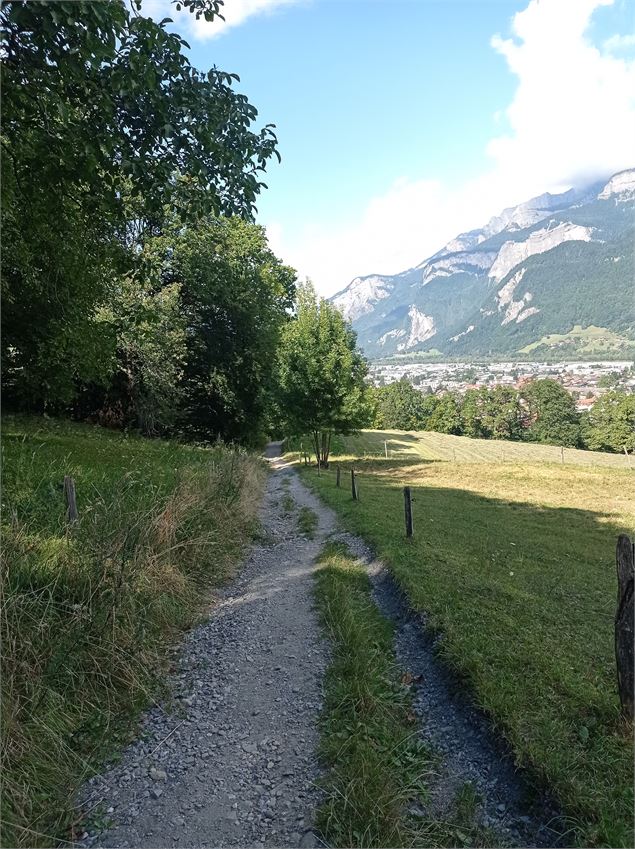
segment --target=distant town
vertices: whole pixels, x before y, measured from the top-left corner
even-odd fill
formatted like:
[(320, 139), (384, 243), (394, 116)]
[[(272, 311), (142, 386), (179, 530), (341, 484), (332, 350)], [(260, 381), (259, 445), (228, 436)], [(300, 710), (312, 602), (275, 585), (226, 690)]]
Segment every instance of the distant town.
[(378, 360), (371, 362), (369, 376), (375, 386), (382, 386), (405, 378), (421, 391), (427, 394), (442, 391), (452, 391), (463, 393), (468, 390), (485, 386), (505, 385), (520, 388), (529, 380), (537, 378), (551, 378), (559, 381), (575, 397), (578, 410), (588, 410), (603, 393), (613, 388), (635, 393), (635, 363), (631, 360), (620, 361), (572, 362), (553, 363), (541, 362), (500, 362), (496, 363), (460, 362), (443, 363), (409, 362), (399, 363)]

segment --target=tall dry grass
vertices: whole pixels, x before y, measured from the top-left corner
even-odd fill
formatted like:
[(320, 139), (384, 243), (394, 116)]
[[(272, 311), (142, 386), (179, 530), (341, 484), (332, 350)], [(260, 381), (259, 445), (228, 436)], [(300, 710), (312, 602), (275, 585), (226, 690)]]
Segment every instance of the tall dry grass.
[(173, 486), (145, 489), (131, 472), (106, 494), (95, 489), (83, 505), (79, 522), (71, 528), (45, 526), (38, 510), (29, 511), (22, 486), (16, 508), (6, 492), (3, 514), (2, 611), (2, 829), (1, 846), (51, 846), (60, 838), (72, 839), (75, 821), (74, 798), (77, 789), (128, 736), (140, 709), (158, 696), (169, 642), (199, 615), (212, 587), (223, 582), (234, 568), (257, 525), (257, 513), (265, 472), (258, 458), (219, 446), (177, 471)]

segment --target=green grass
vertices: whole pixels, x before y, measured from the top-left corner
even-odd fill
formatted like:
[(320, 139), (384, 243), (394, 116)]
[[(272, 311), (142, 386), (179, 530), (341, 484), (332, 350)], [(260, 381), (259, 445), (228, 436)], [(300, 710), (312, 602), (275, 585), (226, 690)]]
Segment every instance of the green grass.
[(590, 325), (584, 328), (580, 325), (575, 325), (567, 334), (550, 334), (520, 349), (518, 353), (531, 353), (542, 347), (547, 348), (561, 348), (565, 346), (572, 346), (582, 354), (600, 354), (608, 352), (618, 352), (625, 347), (633, 346), (633, 341), (607, 328)]
[(371, 597), (369, 580), (363, 568), (343, 546), (330, 543), (324, 549), (316, 575), (316, 599), (323, 623), (332, 645), (332, 660), (326, 675), (325, 701), (320, 724), (321, 736), (320, 753), (328, 769), (324, 782), (326, 798), (318, 813), (317, 825), (329, 846), (343, 847), (434, 845), (431, 825), (409, 822), (406, 811), (409, 802), (425, 797), (427, 778), (432, 768), (431, 757), (414, 736), (409, 692), (401, 683), (392, 648), (392, 630), (388, 621), (380, 614)]
[[(257, 458), (220, 447), (205, 449), (125, 436), (100, 429), (39, 418), (3, 417), (2, 744), (2, 846), (48, 846), (73, 837), (75, 790), (126, 738), (140, 709), (158, 695), (168, 642), (201, 613), (207, 588), (225, 581), (257, 527), (256, 514), (265, 469)], [(71, 529), (66, 526), (62, 483), (65, 473), (75, 478), (80, 519)]]
[(326, 673), (324, 706), (320, 719), (320, 753), (327, 768), (322, 784), (326, 797), (318, 811), (317, 825), (328, 845), (336, 847), (399, 847), (480, 846), (502, 845), (499, 837), (477, 825), (478, 795), (470, 783), (461, 786), (440, 819), (426, 816), (430, 780), (435, 780), (437, 757), (419, 740), (411, 696), (412, 676), (400, 669), (394, 656), (392, 624), (381, 614), (373, 600), (370, 581), (364, 567), (343, 544), (330, 542), (326, 545), (317, 563), (315, 592), (318, 609), (332, 648), (331, 663)]
[(310, 539), (313, 539), (318, 525), (318, 519), (315, 513), (309, 508), (303, 505), (300, 509), (298, 517), (298, 526), (301, 533)]
[[(554, 463), (567, 465), (602, 467), (620, 469), (630, 469), (629, 460), (625, 455), (568, 448), (562, 450), (559, 446), (500, 440), (489, 440), (431, 432), (408, 432), (392, 430), (375, 431), (363, 430), (358, 436), (338, 437), (333, 440), (333, 456), (371, 458), (383, 458), (387, 447), (389, 459), (404, 460), (443, 460), (455, 462), (484, 463)], [(635, 470), (635, 460), (630, 461)]]
[[(361, 482), (362, 500), (353, 503), (348, 488), (336, 489), (334, 467), (320, 475), (299, 464), (300, 473), (341, 516), (344, 526), (366, 538), (389, 565), (414, 608), (426, 611), (431, 627), (443, 634), (440, 645), (441, 656), (459, 673), (511, 743), (519, 763), (529, 767), (556, 792), (566, 814), (573, 819), (581, 844), (604, 846), (631, 846), (633, 841), (632, 797), (633, 787), (631, 731), (620, 721), (613, 642), (616, 584), (614, 558), (617, 533), (634, 530), (633, 473), (623, 469), (540, 462), (537, 458), (524, 462), (455, 462), (422, 461), (429, 439), (418, 453), (409, 434), (400, 437), (409, 450), (396, 459), (353, 459)], [(415, 537), (405, 540), (402, 487), (405, 483), (413, 488)], [(372, 444), (373, 436), (365, 432), (362, 445)], [(339, 459), (348, 470), (343, 454)]]
[(285, 514), (289, 514), (293, 512), (295, 508), (295, 502), (293, 498), (289, 493), (285, 493), (282, 499), (281, 503)]

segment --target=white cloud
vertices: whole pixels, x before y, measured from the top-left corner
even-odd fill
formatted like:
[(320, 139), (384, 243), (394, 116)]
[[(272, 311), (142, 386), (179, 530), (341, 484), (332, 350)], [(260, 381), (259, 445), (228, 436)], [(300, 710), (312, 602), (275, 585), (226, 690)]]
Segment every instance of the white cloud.
[(517, 40), (494, 37), (491, 45), (506, 58), (509, 68), (518, 78), (518, 85), (512, 102), (506, 111), (512, 133), (492, 140), (487, 148), (496, 163), (496, 178), (511, 181), (517, 190), (568, 185), (633, 164), (635, 136), (635, 62), (604, 54), (584, 36), (596, 7), (612, 4), (611, 0), (533, 0), (528, 7), (514, 17), (512, 27)]
[(197, 21), (193, 19), (190, 26), (193, 37), (199, 40), (207, 40), (218, 36), (233, 27), (240, 25), (250, 17), (270, 13), (286, 6), (296, 5), (301, 0), (226, 0), (225, 4), (221, 11), (225, 21), (217, 19), (208, 24), (202, 17)]
[(603, 44), (604, 51), (612, 52), (617, 52), (621, 50), (626, 50), (635, 47), (635, 34), (618, 35), (614, 35), (607, 39)]
[(198, 41), (207, 41), (214, 38), (243, 23), (250, 17), (266, 14), (271, 14), (285, 6), (295, 5), (306, 0), (226, 0), (220, 11), (224, 19), (216, 18), (209, 23), (202, 17), (197, 20), (195, 15), (184, 9), (177, 11), (175, 5), (169, 0), (144, 0), (142, 9), (144, 14), (158, 20), (169, 16), (178, 24), (179, 29), (187, 38)]
[(354, 276), (372, 273), (395, 273), (417, 264), (427, 255), (435, 251), (458, 232), (478, 225), (487, 214), (488, 204), (474, 197), (468, 208), (459, 209), (455, 206), (456, 196), (448, 193), (440, 182), (429, 180), (410, 182), (402, 179), (396, 181), (385, 194), (370, 201), (355, 224), (336, 231), (311, 224), (307, 226), (294, 246), (285, 241), (283, 228), (278, 221), (266, 226), (272, 250), (297, 269), (301, 277), (309, 276), (320, 292), (326, 295), (344, 287)]
[(278, 224), (275, 239), (279, 254), (302, 274), (310, 276), (323, 294), (330, 294), (344, 286), (353, 276), (371, 273), (397, 273), (421, 261), (461, 231), (481, 225), (504, 208), (546, 191), (558, 191), (635, 165), (635, 60), (617, 57), (606, 49), (602, 53), (585, 35), (594, 10), (614, 0), (531, 0), (527, 8), (512, 18), (512, 38), (493, 37), (491, 46), (505, 58), (510, 71), (518, 80), (514, 98), (502, 113), (509, 129), (491, 140), (486, 148), (493, 165), (460, 189), (450, 190), (434, 179), (399, 180), (383, 195), (372, 199), (353, 226), (335, 231), (310, 225), (294, 244), (288, 244)]

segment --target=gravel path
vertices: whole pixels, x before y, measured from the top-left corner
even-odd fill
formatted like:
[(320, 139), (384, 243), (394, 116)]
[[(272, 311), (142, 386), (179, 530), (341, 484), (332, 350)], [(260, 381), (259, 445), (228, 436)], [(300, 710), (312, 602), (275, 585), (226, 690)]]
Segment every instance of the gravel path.
[[(328, 656), (312, 602), (312, 567), (326, 536), (334, 530), (334, 516), (322, 509), (314, 541), (303, 537), (297, 527), (297, 506), (306, 505), (316, 509), (317, 503), (292, 470), (275, 458), (280, 446), (273, 444), (267, 452), (274, 470), (267, 482), (261, 517), (266, 543), (254, 545), (238, 577), (222, 593), (208, 620), (188, 633), (181, 648), (178, 669), (170, 683), (177, 709), (167, 713), (157, 706), (144, 715), (141, 738), (126, 750), (120, 764), (106, 774), (92, 779), (82, 800), (85, 811), (95, 805), (106, 812), (113, 825), (105, 832), (88, 832), (83, 839), (84, 845), (112, 847), (313, 846), (320, 844), (310, 827), (319, 797), (315, 782), (320, 773), (315, 753), (318, 736), (316, 723), (322, 697), (322, 679)], [(289, 515), (283, 504), (287, 492), (297, 505)]]
[[(280, 444), (272, 443), (265, 452), (274, 470), (267, 482), (261, 517), (267, 543), (253, 546), (239, 576), (223, 591), (208, 620), (188, 633), (179, 651), (178, 668), (170, 683), (176, 708), (167, 714), (159, 705), (144, 716), (140, 738), (124, 752), (121, 763), (104, 775), (91, 779), (82, 797), (83, 808), (104, 810), (112, 822), (106, 831), (88, 830), (80, 845), (112, 847), (321, 846), (311, 827), (318, 801), (317, 720), (322, 701), (322, 681), (328, 658), (312, 599), (314, 561), (328, 536), (343, 540), (368, 568), (378, 606), (395, 624), (397, 659), (414, 677), (415, 710), (421, 719), (420, 735), (440, 753), (440, 767), (432, 785), (432, 803), (421, 816), (450, 817), (456, 791), (469, 780), (482, 799), (477, 817), (509, 846), (554, 846), (563, 843), (556, 810), (548, 798), (530, 791), (525, 775), (515, 770), (510, 754), (488, 722), (435, 657), (434, 643), (424, 630), (425, 620), (409, 610), (395, 583), (361, 539), (338, 531), (335, 515), (306, 488), (295, 471), (278, 458)], [(320, 520), (313, 541), (302, 535), (297, 526), (298, 508), (308, 506)], [(289, 512), (287, 494), (296, 504)]]

